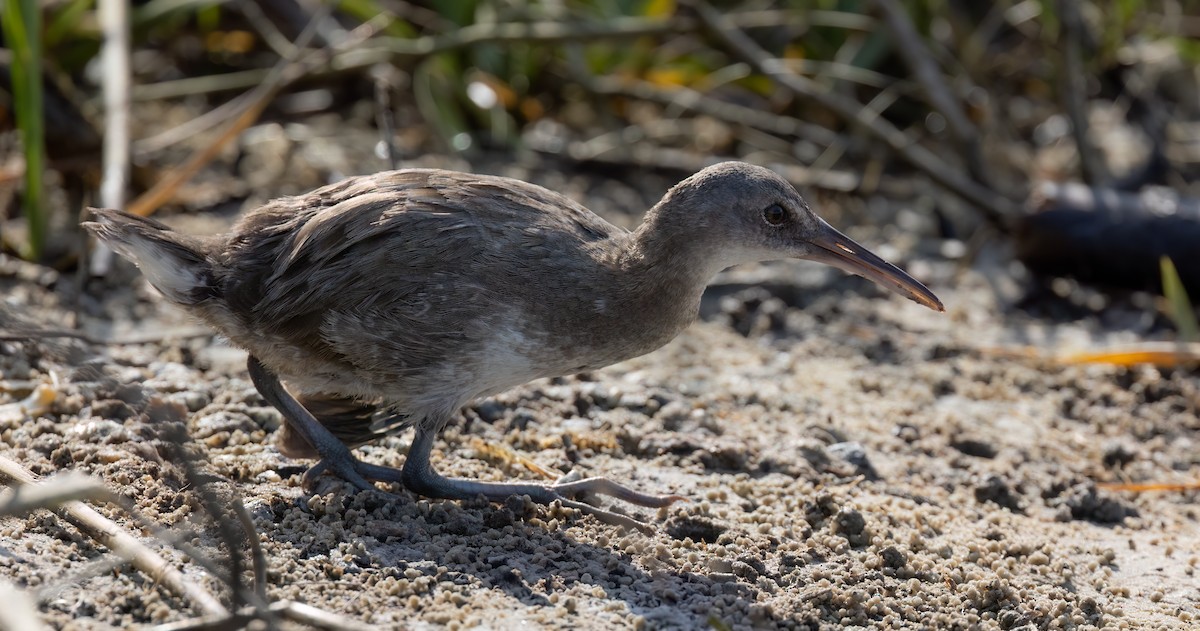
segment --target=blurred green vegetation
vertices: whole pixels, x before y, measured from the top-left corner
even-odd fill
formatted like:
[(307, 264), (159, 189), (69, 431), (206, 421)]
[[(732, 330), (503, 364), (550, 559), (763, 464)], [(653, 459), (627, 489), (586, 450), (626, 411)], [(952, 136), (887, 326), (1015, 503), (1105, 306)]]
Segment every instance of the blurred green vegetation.
[[(441, 53), (428, 63), (430, 99), (439, 103), (447, 118), (438, 125), (453, 134), (471, 130), (471, 125), (491, 126), (495, 118), (467, 112), (479, 108), (468, 95), (468, 86), (481, 80), (505, 91), (501, 103), (514, 116), (527, 120), (532, 111), (525, 98), (553, 96), (573, 55), (578, 54), (590, 73), (641, 78), (663, 84), (704, 88), (708, 79), (732, 63), (716, 46), (700, 45), (701, 39), (684, 33), (636, 38), (610, 38), (550, 44), (510, 42), (482, 44)], [(785, 61), (838, 63), (903, 82), (905, 73), (898, 67), (894, 40), (873, 16), (874, 0), (793, 0), (771, 4), (719, 3), (726, 11), (754, 9), (785, 11), (791, 19), (782, 19), (775, 27), (755, 29), (761, 45)], [(664, 19), (687, 13), (687, 4), (672, 0), (601, 0), (517, 3), (498, 0), (457, 0), (417, 5), (423, 19), (405, 18), (407, 4), (382, 0), (343, 0), (337, 4), (342, 23), (347, 26), (380, 15), (392, 15), (383, 37), (410, 38), (475, 25), (512, 22), (552, 21), (601, 23), (618, 18)], [(1060, 0), (1032, 0), (979, 3), (950, 0), (907, 0), (902, 3), (915, 26), (936, 54), (959, 58), (959, 64), (980, 63), (982, 55), (962, 55), (965, 51), (995, 48), (994, 38), (1004, 31), (1019, 31), (1048, 47), (1061, 39)], [(1148, 2), (1141, 0), (1109, 0), (1080, 3), (1096, 35), (1094, 54), (1086, 58), (1090, 75), (1116, 64), (1119, 51), (1134, 38), (1168, 40), (1192, 61), (1200, 50), (1197, 38), (1165, 31), (1171, 7), (1181, 15), (1200, 15), (1200, 1)], [(167, 51), (182, 36), (236, 30), (253, 31), (230, 0), (153, 0), (135, 3), (132, 18), (136, 48)], [(46, 4), (44, 36), (46, 55), (60, 71), (76, 77), (98, 55), (100, 39), (93, 0), (61, 0)], [(256, 64), (254, 55), (223, 57), (218, 44), (209, 41), (208, 59), (180, 59), (182, 71), (218, 73)], [(774, 87), (761, 76), (747, 75), (728, 83), (756, 96), (768, 97)], [(1020, 79), (1037, 82), (1050, 80), (1035, 62)], [(263, 39), (252, 32), (250, 53), (264, 51)], [(971, 78), (987, 68), (953, 68)]]
[(23, 253), (27, 258), (36, 259), (41, 257), (45, 240), (46, 220), (43, 205), (43, 177), (44, 152), (41, 38), (42, 31), (41, 12), (37, 0), (5, 0), (3, 7), (2, 23), (4, 38), (13, 58), (10, 68), (17, 123), (20, 132), (25, 162), (23, 208), (27, 223), (28, 239)]
[[(817, 102), (798, 97), (732, 54), (700, 23), (688, 2), (673, 0), (576, 0), (562, 1), (458, 0), (420, 4), (393, 0), (341, 0), (334, 14), (335, 26), (347, 30), (382, 15), (389, 16), (378, 34), (356, 51), (344, 51), (345, 64), (330, 64), (306, 85), (343, 81), (369, 82), (366, 64), (353, 66), (354, 55), (397, 66), (411, 76), (409, 98), (446, 149), (471, 152), (481, 146), (520, 150), (532, 125), (549, 120), (584, 137), (643, 124), (648, 117), (636, 95), (596, 91), (590, 80), (601, 78), (659, 89), (665, 100), (696, 92), (717, 101), (821, 126), (845, 138), (835, 149), (799, 135), (753, 141), (735, 135), (703, 146), (707, 150), (735, 156), (756, 152), (776, 160), (861, 171), (881, 150), (862, 136), (860, 126)], [(983, 133), (997, 141), (1032, 142), (1037, 125), (1058, 113), (1063, 0), (1001, 0), (990, 4), (961, 0), (898, 0), (957, 102)], [(832, 94), (855, 100), (913, 138), (938, 140), (946, 133), (933, 116), (921, 82), (905, 63), (901, 43), (880, 15), (876, 0), (788, 0), (772, 3), (715, 2), (727, 19), (741, 19), (756, 43), (792, 71), (810, 79)], [(194, 77), (211, 77), (213, 87), (201, 88), (212, 108), (243, 87), (221, 88), (222, 76), (280, 64), (278, 41), (291, 42), (312, 14), (306, 3), (282, 1), (262, 4), (257, 18), (233, 0), (151, 0), (133, 2), (131, 16), (135, 54), (153, 51), (157, 59), (134, 64), (137, 85), (164, 83)], [(86, 96), (80, 110), (94, 109), (100, 42), (96, 0), (6, 1), (4, 41), (16, 56), (31, 55), (31, 61), (12, 64), (15, 101), (31, 174), (24, 197), (26, 215), (32, 219), (28, 255), (37, 257), (43, 203), (32, 180), (39, 178), (36, 103), (25, 68), (35, 75), (42, 55), (49, 73), (74, 85)], [(1200, 38), (1182, 25), (1200, 14), (1200, 0), (1098, 0), (1076, 2), (1089, 36), (1082, 62), (1092, 90), (1119, 94), (1119, 71), (1130, 64), (1130, 50), (1151, 41), (1169, 46), (1191, 64), (1200, 61)], [(610, 28), (671, 24), (639, 35), (595, 34), (594, 28), (558, 38), (490, 38), (430, 54), (385, 52), (425, 37), (431, 40), (502, 24), (553, 24)], [(1019, 199), (1030, 175), (1028, 160), (994, 166), (1002, 152), (987, 154), (996, 181), (980, 183)], [(656, 103), (657, 111), (681, 119), (677, 105)], [(686, 150), (693, 133), (663, 143)], [(324, 38), (337, 29), (322, 28)]]
[(1163, 293), (1167, 303), (1167, 314), (1174, 323), (1179, 334), (1180, 341), (1200, 343), (1200, 324), (1197, 320), (1196, 310), (1191, 301), (1175, 266), (1171, 259), (1163, 257), (1160, 262), (1161, 266)]

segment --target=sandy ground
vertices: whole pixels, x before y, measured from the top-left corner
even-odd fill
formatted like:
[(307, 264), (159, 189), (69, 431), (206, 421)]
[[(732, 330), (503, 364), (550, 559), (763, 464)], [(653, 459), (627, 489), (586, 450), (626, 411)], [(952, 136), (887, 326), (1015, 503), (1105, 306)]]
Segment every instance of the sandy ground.
[[(656, 526), (653, 533), (625, 530), (558, 507), (427, 500), (398, 487), (361, 493), (331, 478), (309, 495), (298, 484), (305, 462), (285, 460), (271, 444), (280, 419), (249, 384), (242, 353), (208, 337), (180, 337), (197, 326), (160, 301), (131, 267), (87, 285), (9, 260), (0, 262), (3, 325), (74, 326), (110, 339), (152, 335), (163, 342), (99, 346), (68, 340), (0, 341), (1, 405), (20, 400), (53, 372), (60, 381), (55, 402), (35, 419), (0, 416), (0, 451), (42, 475), (74, 469), (94, 475), (218, 561), (228, 557), (186, 476), (169, 430), (185, 426), (216, 490), (240, 495), (253, 516), (270, 565), (269, 596), (296, 600), (383, 628), (715, 629), (834, 628), (1194, 628), (1200, 618), (1200, 540), (1195, 491), (1133, 494), (1097, 488), (1112, 481), (1186, 482), (1200, 479), (1200, 382), (1195, 371), (1059, 365), (1023, 353), (1082, 350), (1167, 334), (1136, 299), (1113, 299), (1103, 310), (1054, 318), (1057, 306), (1018, 311), (983, 275), (903, 242), (884, 250), (930, 284), (949, 307), (945, 316), (883, 294), (866, 282), (799, 262), (763, 265), (724, 274), (709, 292), (700, 322), (659, 352), (597, 372), (530, 384), (473, 406), (443, 435), (434, 462), (444, 473), (492, 480), (539, 479), (520, 458), (556, 471), (606, 475), (647, 491), (688, 496), (667, 510), (630, 512)], [(191, 605), (130, 568), (96, 569), (108, 551), (46, 512), (0, 520), (0, 578), (40, 596), (43, 618), (56, 629), (128, 628), (196, 617)], [(227, 598), (223, 585), (110, 506), (103, 509), (211, 590)], [(365, 460), (401, 465), (408, 435), (361, 448)], [(877, 232), (850, 232), (874, 247), (886, 239)]]

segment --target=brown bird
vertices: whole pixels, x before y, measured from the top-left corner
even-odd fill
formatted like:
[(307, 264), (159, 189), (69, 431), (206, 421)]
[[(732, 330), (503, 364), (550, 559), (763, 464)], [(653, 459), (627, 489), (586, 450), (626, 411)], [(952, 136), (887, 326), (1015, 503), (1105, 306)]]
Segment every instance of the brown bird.
[[(601, 477), (553, 484), (493, 483), (442, 477), (428, 461), (436, 435), (465, 404), (533, 380), (596, 369), (653, 351), (672, 339), (696, 318), (703, 288), (719, 270), (741, 263), (790, 257), (820, 261), (859, 275), (939, 312), (943, 305), (925, 286), (826, 224), (788, 182), (765, 168), (729, 161), (705, 169), (674, 186), (632, 232), (616, 227), (563, 195), (514, 179), (427, 169), (410, 169), (350, 178), (302, 196), (277, 199), (243, 217), (227, 235), (203, 239), (180, 234), (158, 222), (113, 210), (96, 210), (87, 228), (117, 252), (138, 265), (155, 288), (249, 352), (248, 371), (260, 394), (284, 415), (279, 447), (286, 456), (321, 458), (305, 475), (306, 484), (328, 470), (364, 490), (374, 481), (398, 482), (424, 496), (459, 499), (481, 496), (496, 502), (518, 494), (544, 504), (557, 501), (623, 524), (629, 519), (571, 499), (590, 492), (649, 507), (663, 507), (680, 497), (643, 494)], [(350, 452), (355, 446), (412, 424), (416, 432), (402, 470), (363, 463)]]

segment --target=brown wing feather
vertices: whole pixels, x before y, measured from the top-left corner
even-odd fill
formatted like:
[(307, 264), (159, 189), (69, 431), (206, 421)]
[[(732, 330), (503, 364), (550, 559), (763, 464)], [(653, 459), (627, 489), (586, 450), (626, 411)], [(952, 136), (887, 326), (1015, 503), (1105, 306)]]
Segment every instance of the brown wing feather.
[[(351, 447), (369, 443), (401, 425), (404, 419), (399, 415), (392, 414), (378, 402), (366, 402), (352, 398), (327, 393), (310, 393), (295, 396), (301, 405), (310, 412), (339, 440)], [(316, 451), (290, 424), (285, 422), (276, 438), (278, 448), (284, 455), (294, 458), (319, 458)], [(383, 431), (373, 429), (382, 426)]]
[[(547, 268), (540, 259), (589, 248), (596, 241), (625, 233), (566, 197), (540, 187), (510, 180), (435, 170), (406, 170), (353, 178), (300, 197), (277, 200), (245, 218), (234, 230), (221, 259), (226, 278), (222, 288), (232, 312), (243, 320), (247, 329), (307, 350), (314, 356), (358, 374), (398, 381), (421, 372), (475, 340), (489, 339), (492, 311), (512, 296), (498, 296), (489, 271), (503, 268), (510, 277)], [(556, 291), (550, 286), (530, 291)]]

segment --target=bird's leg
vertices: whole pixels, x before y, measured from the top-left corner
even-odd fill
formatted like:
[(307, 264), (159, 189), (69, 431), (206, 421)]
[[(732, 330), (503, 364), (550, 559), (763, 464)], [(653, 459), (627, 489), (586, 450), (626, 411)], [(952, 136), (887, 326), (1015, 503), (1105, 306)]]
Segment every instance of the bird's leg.
[(544, 485), (529, 483), (495, 483), (445, 477), (433, 470), (429, 458), (437, 431), (419, 425), (417, 429), (403, 468), (403, 484), (415, 493), (429, 497), (449, 499), (469, 499), (481, 496), (491, 501), (501, 503), (513, 496), (526, 495), (537, 503), (548, 504), (559, 501), (564, 505), (593, 515), (610, 524), (623, 525), (645, 530), (648, 526), (632, 518), (576, 501), (572, 497), (588, 493), (610, 496), (635, 505), (654, 508), (664, 507), (684, 498), (676, 495), (660, 496), (642, 493), (602, 477), (595, 477), (569, 482)]
[(328, 470), (344, 479), (360, 490), (375, 489), (368, 480), (388, 482), (396, 482), (402, 480), (402, 471), (398, 469), (365, 463), (357, 459), (346, 445), (339, 440), (290, 394), (284, 388), (278, 378), (253, 356), (249, 356), (247, 367), (251, 379), (259, 393), (283, 415), (285, 422), (289, 423), (320, 455), (321, 460), (304, 473), (303, 482), (304, 488), (311, 488), (317, 477)]

